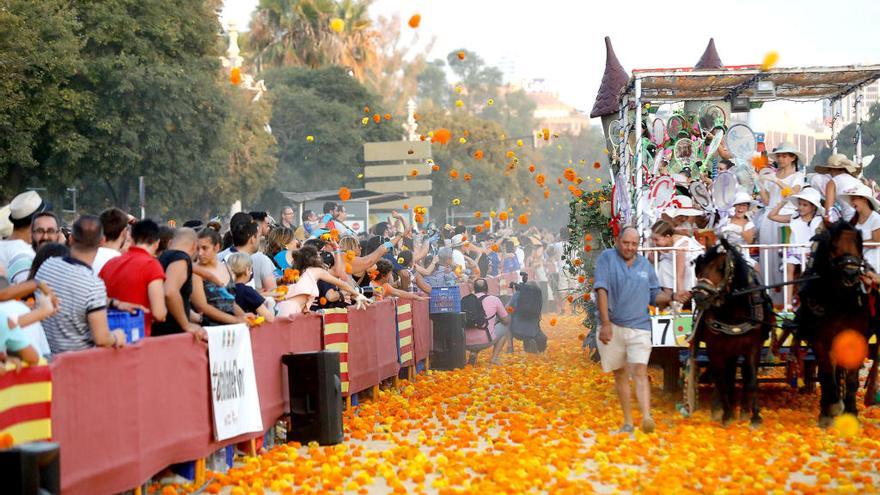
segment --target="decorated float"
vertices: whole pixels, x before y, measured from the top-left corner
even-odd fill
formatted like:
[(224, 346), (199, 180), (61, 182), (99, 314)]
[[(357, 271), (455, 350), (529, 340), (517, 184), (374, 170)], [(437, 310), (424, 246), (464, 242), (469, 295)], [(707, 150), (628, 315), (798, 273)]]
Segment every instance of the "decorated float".
[[(636, 226), (643, 234), (643, 240), (650, 240), (650, 227), (669, 207), (681, 207), (678, 197), (686, 196), (710, 218), (697, 238), (705, 244), (714, 243), (713, 225), (728, 215), (737, 192), (755, 193), (760, 175), (773, 172), (768, 163), (763, 134), (752, 129), (750, 112), (774, 101), (823, 102), (831, 131), (830, 148), (836, 154), (844, 100), (853, 94), (856, 125), (854, 162), (866, 167), (872, 157), (861, 157), (861, 122), (864, 87), (880, 78), (880, 65), (773, 68), (775, 54), (769, 54), (761, 65), (723, 66), (712, 39), (695, 67), (638, 69), (629, 74), (622, 68), (606, 36), (606, 68), (590, 118), (601, 118), (606, 137), (611, 184), (610, 188), (570, 201), (570, 238), (566, 252), (568, 279), (578, 282), (569, 300), (585, 315), (584, 325), (597, 329), (591, 278), (594, 260), (623, 226)], [(681, 364), (687, 361), (692, 315), (679, 307), (667, 312), (652, 311), (654, 352), (651, 361), (664, 367), (664, 390), (675, 390), (681, 385)], [(781, 320), (790, 316), (792, 302), (784, 289), (777, 304)], [(765, 249), (786, 249), (786, 244), (741, 246), (753, 255)], [(767, 270), (762, 271), (765, 286), (776, 288), (790, 283), (786, 278), (775, 284)], [(645, 246), (643, 253), (656, 264), (659, 249)], [(735, 164), (728, 170), (718, 170), (722, 158)], [(586, 337), (585, 346), (595, 347), (595, 331)], [(796, 381), (795, 370), (788, 369), (786, 380)], [(680, 181), (684, 176), (695, 180)]]

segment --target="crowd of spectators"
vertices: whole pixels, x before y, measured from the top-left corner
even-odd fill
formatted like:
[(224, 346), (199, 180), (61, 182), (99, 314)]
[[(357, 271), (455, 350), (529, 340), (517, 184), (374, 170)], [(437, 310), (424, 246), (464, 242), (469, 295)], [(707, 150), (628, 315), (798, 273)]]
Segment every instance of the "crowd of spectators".
[[(293, 208), (283, 208), (278, 222), (265, 212), (236, 213), (227, 220), (189, 221), (178, 227), (162, 225), (149, 218), (137, 219), (116, 207), (75, 219), (68, 232), (37, 192), (30, 191), (17, 196), (9, 206), (11, 228), (0, 242), (0, 267), (3, 287), (0, 297), (0, 357), (34, 363), (40, 358), (95, 347), (121, 347), (126, 345), (126, 333), (109, 325), (108, 315), (116, 312), (143, 313), (143, 335), (148, 338), (185, 333), (206, 341), (206, 327), (287, 318), (325, 308), (355, 305), (361, 308), (377, 300), (390, 297), (415, 300), (428, 300), (433, 287), (448, 287), (477, 281), (477, 289), (486, 291), (485, 278), (518, 273), (527, 267), (535, 271), (541, 304), (564, 299), (557, 291), (566, 289), (560, 281), (562, 244), (554, 235), (536, 228), (516, 233), (506, 228), (487, 235), (465, 225), (413, 225), (410, 216), (395, 212), (360, 235), (347, 226), (344, 205), (328, 201), (321, 217), (306, 209), (297, 226)], [(502, 305), (498, 315), (499, 325), (510, 322)], [(490, 332), (492, 345), (497, 343), (493, 322)]]

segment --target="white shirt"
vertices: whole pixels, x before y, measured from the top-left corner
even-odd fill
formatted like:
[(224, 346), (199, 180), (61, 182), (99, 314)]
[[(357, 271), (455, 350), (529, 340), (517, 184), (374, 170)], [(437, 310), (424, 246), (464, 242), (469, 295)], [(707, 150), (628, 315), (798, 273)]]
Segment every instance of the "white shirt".
[(524, 267), (525, 256), (524, 251), (521, 247), (517, 246), (515, 250), (515, 254), (518, 260), (521, 267)]
[[(856, 223), (855, 228), (861, 232), (863, 242), (871, 242), (875, 230), (880, 229), (880, 213), (873, 210), (867, 219), (864, 223)], [(863, 254), (864, 259), (868, 261), (875, 270), (880, 264), (880, 258), (877, 257), (880, 252), (877, 247), (872, 247), (864, 249)]]
[(95, 258), (92, 264), (93, 272), (97, 275), (108, 261), (112, 259), (121, 255), (119, 251), (109, 248), (103, 247), (104, 246), (98, 248)]
[[(789, 225), (791, 232), (790, 244), (801, 245), (809, 244), (811, 239), (815, 234), (818, 226), (822, 224), (822, 217), (817, 215), (808, 223), (799, 217), (793, 218), (789, 221)], [(786, 263), (793, 264), (801, 264), (803, 256), (809, 255), (809, 247), (796, 247), (787, 249)]]
[[(40, 322), (35, 322), (28, 326), (14, 331), (22, 331), (30, 343), (41, 356), (49, 356), (50, 352), (49, 345), (42, 326)], [(25, 304), (16, 300), (11, 300), (0, 302), (0, 316), (5, 317), (13, 316), (17, 318), (29, 313), (32, 310)]]
[(466, 264), (465, 257), (463, 253), (457, 249), (454, 249), (452, 253), (453, 260), (454, 264), (460, 266), (462, 270), (466, 270)]
[(26, 281), (35, 255), (31, 245), (20, 239), (0, 241), (0, 266), (5, 270), (7, 278), (13, 284)]

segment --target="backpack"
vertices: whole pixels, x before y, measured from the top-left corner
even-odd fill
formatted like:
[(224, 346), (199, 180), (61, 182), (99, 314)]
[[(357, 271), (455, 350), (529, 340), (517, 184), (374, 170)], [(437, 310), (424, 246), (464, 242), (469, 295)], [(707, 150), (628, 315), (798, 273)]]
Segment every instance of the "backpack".
[(519, 285), (519, 294), (516, 309), (517, 316), (528, 318), (539, 318), (541, 314), (543, 298), (541, 290), (536, 284), (529, 283)]
[(469, 328), (488, 329), (489, 319), (485, 313), (482, 303), (488, 295), (478, 297), (474, 294), (470, 294), (461, 299), (461, 310), (465, 315), (465, 327)]

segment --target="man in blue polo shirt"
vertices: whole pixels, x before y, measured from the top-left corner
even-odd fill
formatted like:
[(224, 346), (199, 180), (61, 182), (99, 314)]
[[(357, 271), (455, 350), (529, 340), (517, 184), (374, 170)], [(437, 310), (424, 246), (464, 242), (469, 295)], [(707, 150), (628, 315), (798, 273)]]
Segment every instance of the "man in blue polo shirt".
[[(647, 366), (652, 348), (651, 327), (648, 305), (664, 307), (672, 300), (672, 293), (661, 291), (655, 270), (645, 257), (638, 255), (639, 241), (638, 231), (632, 227), (626, 227), (619, 233), (615, 248), (606, 249), (596, 261), (594, 275), (599, 313), (600, 326), (598, 347), (604, 372), (613, 371), (617, 391), (623, 412), (624, 422), (621, 432), (628, 433), (633, 432), (633, 425), (630, 401), (630, 377), (634, 379), (637, 398), (642, 415), (642, 430), (649, 434), (655, 427), (650, 411), (650, 386), (647, 373)], [(684, 298), (685, 294), (678, 294), (675, 299)]]

